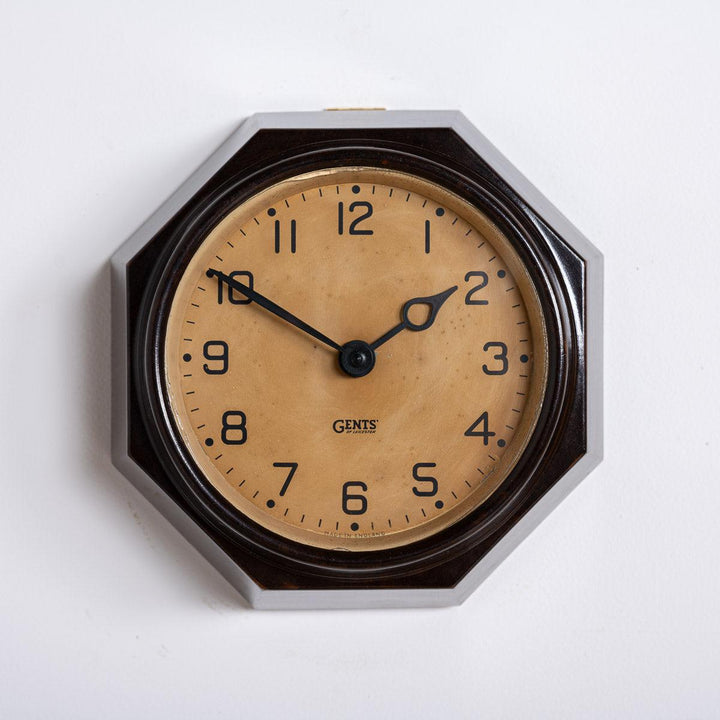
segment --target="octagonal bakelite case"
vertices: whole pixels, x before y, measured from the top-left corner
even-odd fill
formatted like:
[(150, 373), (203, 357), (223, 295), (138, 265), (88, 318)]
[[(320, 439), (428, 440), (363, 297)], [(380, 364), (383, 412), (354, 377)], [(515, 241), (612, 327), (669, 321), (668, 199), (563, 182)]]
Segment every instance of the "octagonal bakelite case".
[[(259, 114), (249, 117), (113, 256), (113, 462), (219, 571), (257, 608), (323, 608), (439, 606), (459, 604), (600, 461), (602, 454), (602, 255), (457, 111), (327, 111), (323, 112)], [(356, 165), (358, 157), (381, 168), (404, 162), (406, 168), (430, 166), (447, 170), (450, 190), (471, 198), (470, 187), (481, 186), (512, 215), (532, 248), (546, 282), (541, 294), (546, 311), (552, 318), (549, 395), (536, 434), (520, 462), (524, 476), (495, 492), (491, 516), (477, 512), (421, 543), (380, 553), (363, 553), (362, 562), (355, 562), (351, 552), (327, 561), (294, 550), (292, 544), (247, 542), (225, 532), (186, 498), (172, 478), (176, 471), (146, 385), (149, 309), (158, 279), (186, 223), (228, 184), (247, 183), (248, 193), (292, 172), (325, 165)]]

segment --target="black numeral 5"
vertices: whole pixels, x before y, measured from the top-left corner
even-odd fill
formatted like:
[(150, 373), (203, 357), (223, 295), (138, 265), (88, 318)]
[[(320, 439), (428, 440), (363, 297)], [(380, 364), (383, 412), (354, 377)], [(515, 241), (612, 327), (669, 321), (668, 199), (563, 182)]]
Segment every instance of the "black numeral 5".
[(422, 468), (432, 468), (436, 467), (436, 463), (416, 463), (412, 470), (413, 478), (425, 486), (413, 486), (412, 491), (416, 496), (425, 497), (431, 497), (436, 495), (438, 491), (438, 482), (436, 478), (431, 476), (422, 476), (418, 474), (418, 470)]

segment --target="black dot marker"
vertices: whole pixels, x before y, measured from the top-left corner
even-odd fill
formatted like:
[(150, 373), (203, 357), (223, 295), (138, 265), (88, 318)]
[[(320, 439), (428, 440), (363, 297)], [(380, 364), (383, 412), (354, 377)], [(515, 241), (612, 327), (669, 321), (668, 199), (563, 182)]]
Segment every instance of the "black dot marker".
[(267, 500), (266, 504), (268, 508), (273, 508), (275, 505), (275, 501), (271, 499)]
[(444, 215), (445, 211), (443, 208), (440, 207), (436, 209), (436, 214), (438, 217), (442, 217)]
[(445, 506), (444, 505), (443, 501), (439, 500), (435, 502), (435, 506), (437, 509), (441, 509)]
[(503, 278), (507, 275), (506, 274), (505, 270), (501, 270), (503, 269), (499, 270), (498, 269), (497, 275), (499, 278)]
[(499, 439), (497, 444), (498, 444), (499, 447), (505, 447), (506, 443), (507, 442), (503, 439)]
[(523, 363), (527, 363), (529, 359), (530, 358), (526, 355), (524, 354), (520, 356), (520, 361)]
[(214, 440), (211, 438), (207, 438), (205, 441), (205, 445), (209, 447), (213, 445), (214, 444)]
[(359, 527), (358, 523), (354, 522), (350, 525), (351, 530), (356, 531), (360, 528)]
[(192, 356), (188, 353), (185, 353), (183, 356), (183, 361), (185, 362), (189, 362), (192, 360)]
[(352, 191), (355, 195), (356, 194), (360, 193), (361, 188), (357, 185), (355, 185), (352, 187)]
[(268, 216), (273, 217), (276, 215), (276, 210), (273, 208), (269, 208), (267, 212)]

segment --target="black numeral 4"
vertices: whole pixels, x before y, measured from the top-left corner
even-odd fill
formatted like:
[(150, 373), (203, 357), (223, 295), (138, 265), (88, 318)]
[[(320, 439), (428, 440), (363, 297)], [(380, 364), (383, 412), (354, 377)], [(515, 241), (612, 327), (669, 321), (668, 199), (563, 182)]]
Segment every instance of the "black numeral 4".
[(494, 437), (496, 433), (489, 430), (488, 412), (484, 412), (480, 416), (464, 433), (465, 436), (474, 437), (482, 437), (484, 445), (488, 446), (490, 437)]

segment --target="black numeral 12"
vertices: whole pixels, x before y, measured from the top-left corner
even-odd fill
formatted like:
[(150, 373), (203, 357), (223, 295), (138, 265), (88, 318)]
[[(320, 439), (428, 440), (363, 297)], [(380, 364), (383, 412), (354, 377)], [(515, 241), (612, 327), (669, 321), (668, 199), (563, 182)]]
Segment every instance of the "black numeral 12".
[[(353, 235), (373, 235), (373, 229), (358, 228), (360, 224), (371, 217), (373, 213), (373, 208), (370, 202), (362, 201), (357, 201), (351, 203), (348, 208), (348, 213), (353, 213), (359, 209), (365, 209), (365, 212), (353, 219), (349, 226), (348, 234)], [(338, 235), (344, 235), (344, 202), (338, 202)]]

